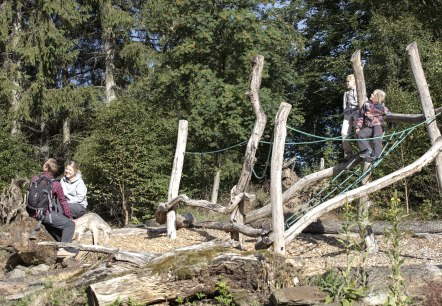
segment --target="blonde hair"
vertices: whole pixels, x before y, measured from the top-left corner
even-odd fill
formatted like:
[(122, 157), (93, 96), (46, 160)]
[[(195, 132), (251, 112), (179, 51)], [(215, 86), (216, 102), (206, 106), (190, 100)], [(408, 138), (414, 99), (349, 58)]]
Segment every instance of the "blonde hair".
[(351, 74), (347, 75), (346, 79), (347, 81), (354, 80), (355, 80), (355, 78), (354, 74)]
[(50, 158), (44, 163), (43, 167), (43, 171), (47, 171), (53, 173), (51, 174), (56, 174), (58, 170), (58, 164), (56, 160), (52, 158)]
[(375, 89), (377, 90), (374, 90), (373, 95), (377, 97), (378, 98), (378, 102), (381, 103), (385, 100), (386, 94), (385, 92), (379, 89)]
[(72, 161), (71, 161), (67, 163), (66, 162), (65, 167), (70, 166), (74, 169), (75, 173), (82, 173), (80, 172), (80, 168), (79, 166), (76, 162)]

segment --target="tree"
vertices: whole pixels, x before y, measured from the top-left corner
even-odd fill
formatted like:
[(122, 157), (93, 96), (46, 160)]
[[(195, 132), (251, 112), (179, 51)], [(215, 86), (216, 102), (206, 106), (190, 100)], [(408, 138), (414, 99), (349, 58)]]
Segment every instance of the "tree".
[(92, 209), (118, 222), (122, 221), (125, 224), (151, 218), (158, 200), (167, 197), (168, 180), (170, 173), (170, 168), (174, 150), (174, 141), (168, 137), (174, 133), (168, 129), (169, 123), (160, 117), (149, 112), (141, 102), (126, 97), (125, 99), (117, 99), (109, 105), (99, 110), (91, 135), (81, 143), (74, 157), (81, 165), (85, 181), (88, 187), (88, 196)]
[[(342, 119), (341, 113), (342, 95), (344, 88), (344, 77), (351, 72), (350, 55), (357, 49), (361, 49), (368, 94), (379, 87), (387, 92), (387, 104), (393, 112), (410, 113), (421, 113), (416, 91), (406, 58), (405, 48), (411, 41), (417, 41), (434, 102), (440, 99), (440, 87), (441, 71), (439, 63), (441, 55), (439, 11), (435, 1), (362, 1), (358, 0), (348, 1), (326, 1), (304, 1), (300, 7), (304, 10), (303, 33), (306, 39), (306, 53), (299, 58), (300, 68), (306, 82), (300, 86), (306, 118), (304, 129), (314, 134), (334, 136), (338, 135)], [(401, 160), (400, 152), (393, 152), (388, 162), (383, 164), (376, 170), (375, 177), (396, 170), (422, 154), (430, 146), (427, 137), (422, 130), (416, 132), (411, 141), (402, 144), (406, 149), (405, 160)], [(434, 176), (425, 170), (421, 176), (411, 178), (408, 185), (426, 192), (415, 191), (412, 196), (419, 194), (418, 198), (413, 199), (415, 204), (422, 202), (423, 197), (437, 201), (438, 193), (431, 189), (431, 181), (435, 180)], [(326, 152), (330, 151), (330, 145), (308, 146), (302, 153), (317, 160)], [(337, 142), (334, 149), (335, 155), (341, 155), (341, 150)], [(397, 126), (393, 129), (401, 130), (408, 126)], [(426, 182), (426, 187), (422, 189), (422, 181)], [(393, 127), (389, 127), (386, 131), (392, 131)], [(299, 6), (292, 9), (299, 11)], [(383, 198), (383, 192), (378, 195)]]
[[(167, 117), (171, 115), (187, 119), (189, 124), (188, 150), (196, 152), (214, 151), (229, 147), (247, 139), (253, 125), (253, 113), (245, 93), (247, 86), (252, 57), (257, 54), (262, 54), (267, 60), (260, 94), (261, 104), (270, 118), (276, 114), (279, 103), (284, 101), (295, 104), (292, 93), (292, 87), (295, 82), (295, 51), (302, 43), (299, 35), (290, 22), (284, 19), (283, 9), (275, 6), (266, 6), (270, 1), (204, 1), (187, 0), (171, 3), (167, 1), (146, 1), (140, 13), (144, 27), (148, 33), (148, 43), (157, 53), (156, 61), (153, 65), (153, 72), (139, 82), (138, 95), (146, 98), (154, 111), (162, 113)], [(208, 192), (214, 173), (203, 170), (207, 168), (222, 168), (223, 179), (233, 182), (241, 166), (244, 147), (237, 147), (222, 154), (204, 155), (195, 158), (188, 156), (185, 163), (183, 187)], [(291, 122), (299, 122), (301, 117), (294, 104), (290, 118)], [(272, 135), (271, 126), (266, 131), (267, 136)], [(263, 158), (266, 158), (268, 148), (264, 147)]]

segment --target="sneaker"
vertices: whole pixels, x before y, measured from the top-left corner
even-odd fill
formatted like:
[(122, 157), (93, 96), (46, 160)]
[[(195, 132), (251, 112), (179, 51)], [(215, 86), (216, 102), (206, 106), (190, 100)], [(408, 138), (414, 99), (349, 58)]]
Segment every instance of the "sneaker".
[(63, 258), (74, 257), (76, 256), (76, 253), (67, 251), (66, 249), (62, 248), (60, 248), (57, 252), (57, 257)]
[(368, 150), (365, 150), (361, 152), (360, 152), (359, 156), (364, 159), (371, 156), (372, 152), (370, 149), (366, 149)]

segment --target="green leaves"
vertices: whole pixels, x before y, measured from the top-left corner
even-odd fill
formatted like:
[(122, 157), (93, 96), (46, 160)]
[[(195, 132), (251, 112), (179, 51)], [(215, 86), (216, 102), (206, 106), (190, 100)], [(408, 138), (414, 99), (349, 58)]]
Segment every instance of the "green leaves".
[(118, 220), (124, 220), (125, 206), (129, 209), (129, 219), (135, 219), (142, 220), (151, 218), (156, 205), (160, 199), (166, 197), (173, 151), (173, 140), (167, 138), (170, 134), (167, 121), (148, 113), (142, 104), (127, 98), (113, 102), (109, 107), (103, 107), (99, 113), (92, 134), (82, 142), (74, 158), (81, 163), (84, 178), (91, 191), (90, 201), (93, 208), (97, 211), (107, 211), (109, 215)]

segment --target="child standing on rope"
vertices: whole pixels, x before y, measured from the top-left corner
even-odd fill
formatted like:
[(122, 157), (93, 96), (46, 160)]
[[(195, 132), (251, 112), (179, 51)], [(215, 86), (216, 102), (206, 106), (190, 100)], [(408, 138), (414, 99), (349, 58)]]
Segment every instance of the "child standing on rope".
[[(382, 151), (382, 141), (384, 117), (390, 110), (383, 103), (386, 96), (385, 92), (377, 88), (372, 94), (369, 101), (366, 102), (361, 110), (359, 117), (356, 124), (356, 133), (359, 139), (360, 157), (365, 159), (367, 162), (371, 162), (378, 158)], [(373, 138), (373, 148), (371, 147), (367, 138)]]
[(354, 74), (349, 74), (346, 79), (346, 83), (348, 90), (344, 94), (343, 100), (344, 118), (341, 131), (342, 139), (342, 143), (344, 151), (344, 161), (348, 160), (352, 154), (352, 150), (350, 142), (345, 139), (349, 137), (347, 136), (352, 133), (353, 127), (359, 115), (358, 103), (357, 99), (355, 79)]

